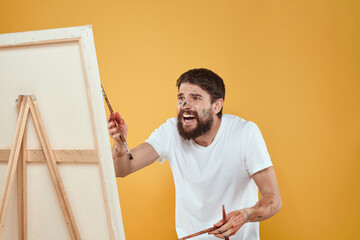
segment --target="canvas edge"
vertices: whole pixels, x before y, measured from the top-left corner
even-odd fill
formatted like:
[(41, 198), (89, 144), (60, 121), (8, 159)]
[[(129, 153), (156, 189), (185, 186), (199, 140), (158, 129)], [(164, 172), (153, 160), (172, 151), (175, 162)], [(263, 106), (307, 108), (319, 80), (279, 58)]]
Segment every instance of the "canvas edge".
[(117, 187), (109, 137), (107, 127), (106, 113), (104, 106), (103, 97), (101, 91), (101, 83), (100, 79), (93, 35), (91, 26), (87, 26), (81, 37), (82, 41), (81, 41), (84, 52), (84, 57), (86, 69), (88, 76), (88, 81), (92, 107), (94, 111), (95, 125), (95, 129), (98, 147), (100, 162), (100, 170), (103, 171), (104, 186), (108, 201), (109, 207), (109, 212), (114, 233), (114, 239), (125, 240), (125, 236), (123, 226), (122, 217), (118, 195), (118, 191)]
[(88, 29), (90, 29), (93, 27), (90, 25), (86, 25), (84, 26), (71, 27), (65, 28), (61, 28), (42, 30), (31, 31), (11, 33), (6, 33), (0, 34), (0, 44), (2, 47), (18, 45), (31, 45), (31, 43), (37, 44), (40, 42), (49, 42), (59, 40), (63, 41), (65, 39), (74, 39), (79, 38), (84, 36), (84, 32), (88, 32)]

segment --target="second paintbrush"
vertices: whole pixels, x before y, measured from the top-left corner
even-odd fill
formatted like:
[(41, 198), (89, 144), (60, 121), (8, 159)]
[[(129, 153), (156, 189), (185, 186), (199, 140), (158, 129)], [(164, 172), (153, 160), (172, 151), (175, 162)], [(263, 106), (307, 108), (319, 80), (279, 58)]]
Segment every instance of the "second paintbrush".
[[(120, 135), (120, 138), (129, 156), (129, 159), (132, 160), (133, 158), (129, 148), (127, 144), (123, 133), (120, 127), (119, 126), (118, 122), (116, 120), (114, 121), (116, 126), (119, 131)], [(109, 109), (111, 115), (115, 114), (114, 113), (110, 103), (104, 90), (101, 84), (102, 92), (102, 93)]]

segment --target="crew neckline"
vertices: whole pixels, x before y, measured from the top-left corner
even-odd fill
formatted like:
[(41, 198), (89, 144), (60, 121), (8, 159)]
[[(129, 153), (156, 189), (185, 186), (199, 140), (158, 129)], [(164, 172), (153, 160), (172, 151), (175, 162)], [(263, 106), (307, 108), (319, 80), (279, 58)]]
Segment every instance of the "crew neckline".
[(221, 119), (220, 126), (218, 130), (214, 139), (209, 146), (201, 146), (200, 144), (196, 143), (194, 139), (191, 139), (190, 141), (191, 145), (199, 149), (204, 149), (202, 150), (210, 149), (214, 146), (220, 137), (223, 131), (223, 127), (225, 119), (225, 114), (223, 114)]

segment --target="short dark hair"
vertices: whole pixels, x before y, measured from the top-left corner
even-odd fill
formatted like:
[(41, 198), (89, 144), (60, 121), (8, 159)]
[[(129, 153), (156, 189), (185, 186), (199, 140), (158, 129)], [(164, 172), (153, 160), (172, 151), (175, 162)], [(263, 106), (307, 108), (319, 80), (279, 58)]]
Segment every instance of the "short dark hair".
[[(222, 98), (224, 101), (225, 97), (225, 86), (223, 81), (222, 78), (212, 71), (204, 68), (199, 68), (197, 69), (193, 69), (186, 72), (181, 75), (177, 81), (176, 85), (179, 91), (179, 89), (181, 84), (186, 82), (188, 83), (195, 84), (199, 86), (204, 90), (210, 94), (211, 98), (211, 103), (214, 103), (217, 99)], [(222, 117), (222, 107), (220, 111), (217, 115), (219, 119)]]

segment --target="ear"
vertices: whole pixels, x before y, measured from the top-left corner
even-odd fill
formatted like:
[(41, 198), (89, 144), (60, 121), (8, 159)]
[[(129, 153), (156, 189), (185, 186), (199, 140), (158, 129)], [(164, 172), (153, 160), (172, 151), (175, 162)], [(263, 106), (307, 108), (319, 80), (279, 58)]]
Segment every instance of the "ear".
[(224, 100), (221, 98), (217, 99), (212, 105), (213, 105), (213, 112), (216, 114), (220, 112), (223, 106), (223, 104)]

